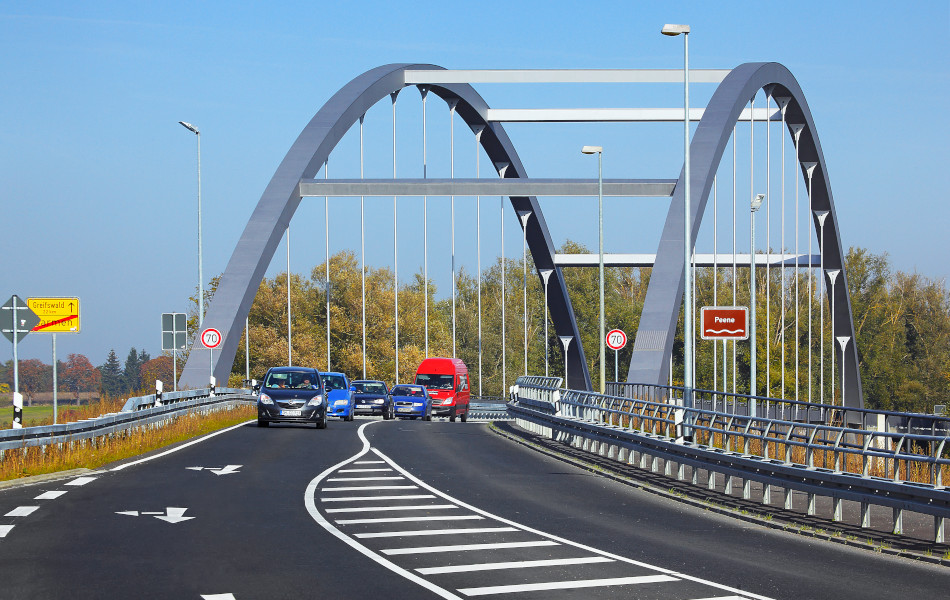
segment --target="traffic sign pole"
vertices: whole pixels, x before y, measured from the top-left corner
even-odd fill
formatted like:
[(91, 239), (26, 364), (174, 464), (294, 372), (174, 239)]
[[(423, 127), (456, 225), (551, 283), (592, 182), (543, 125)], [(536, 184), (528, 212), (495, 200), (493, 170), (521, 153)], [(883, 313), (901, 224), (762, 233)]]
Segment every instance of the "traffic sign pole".
[(17, 302), (18, 298), (15, 294), (12, 299), (13, 301), (12, 309), (13, 325), (13, 352), (14, 374), (14, 387), (13, 406), (14, 410), (12, 426), (15, 429), (22, 428), (23, 419), (22, 418), (22, 398), (19, 393), (18, 380), (18, 337)]

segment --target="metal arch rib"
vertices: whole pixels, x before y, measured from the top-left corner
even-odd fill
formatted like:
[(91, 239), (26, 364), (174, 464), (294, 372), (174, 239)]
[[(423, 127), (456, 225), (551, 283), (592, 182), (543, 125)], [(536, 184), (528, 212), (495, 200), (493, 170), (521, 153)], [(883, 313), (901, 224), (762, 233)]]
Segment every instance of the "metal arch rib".
[[(375, 68), (355, 78), (340, 90), (317, 112), (298, 137), (278, 167), (252, 214), (221, 277), (205, 316), (204, 326), (220, 330), (224, 339), (212, 358), (197, 338), (179, 380), (181, 387), (204, 387), (208, 382), (208, 375), (213, 374), (218, 381), (227, 381), (236, 354), (244, 323), (263, 277), (283, 234), (301, 201), (297, 186), (301, 179), (313, 178), (347, 130), (374, 104), (407, 86), (404, 73), (409, 70), (438, 70), (442, 67), (422, 64), (393, 64)], [(536, 198), (532, 197), (511, 197), (515, 210), (531, 210), (535, 217), (529, 220), (526, 234), (529, 247), (538, 269), (553, 268), (554, 273), (549, 284), (549, 307), (557, 335), (572, 335), (578, 343), (572, 344), (567, 358), (570, 386), (589, 390), (590, 379), (573, 311), (561, 271), (554, 264), (554, 249)], [(524, 168), (509, 138), (500, 124), (486, 122), (487, 104), (469, 84), (431, 85), (430, 90), (446, 100), (459, 99), (457, 112), (470, 127), (484, 126), (481, 143), (493, 163), (507, 163), (506, 177), (527, 177)]]
[[(785, 66), (777, 63), (747, 63), (735, 68), (720, 84), (710, 101), (690, 143), (691, 169), (691, 238), (695, 242), (715, 175), (734, 126), (749, 99), (761, 89), (771, 87), (771, 96), (789, 98), (786, 114), (786, 125), (804, 124), (799, 140), (799, 168), (805, 173), (804, 163), (815, 162), (817, 166), (812, 175), (811, 214), (816, 233), (821, 231), (814, 211), (830, 211), (819, 246), (825, 249), (825, 270), (841, 270), (842, 280), (835, 288), (834, 337), (850, 336), (851, 341), (845, 352), (845, 401), (848, 406), (863, 407), (863, 396), (847, 278), (829, 177), (811, 113), (799, 84)], [(684, 287), (683, 220), (684, 216), (684, 175), (681, 171), (659, 243), (626, 381), (661, 384), (666, 380)]]

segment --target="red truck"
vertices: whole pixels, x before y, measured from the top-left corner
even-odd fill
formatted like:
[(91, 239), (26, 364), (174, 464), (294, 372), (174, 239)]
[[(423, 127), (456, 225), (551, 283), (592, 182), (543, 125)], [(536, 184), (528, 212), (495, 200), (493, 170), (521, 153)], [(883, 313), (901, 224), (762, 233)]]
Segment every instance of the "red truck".
[(415, 379), (415, 384), (424, 386), (432, 399), (432, 416), (448, 416), (450, 421), (454, 422), (458, 416), (462, 422), (467, 421), (469, 410), (470, 389), (468, 371), (467, 367), (463, 361), (457, 358), (433, 357), (424, 360), (419, 366)]

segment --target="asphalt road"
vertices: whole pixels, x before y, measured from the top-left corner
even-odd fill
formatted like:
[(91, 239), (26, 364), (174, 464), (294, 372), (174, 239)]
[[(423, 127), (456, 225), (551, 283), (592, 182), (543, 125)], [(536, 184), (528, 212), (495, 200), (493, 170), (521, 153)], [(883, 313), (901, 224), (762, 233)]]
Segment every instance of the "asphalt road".
[(942, 598), (950, 587), (950, 570), (814, 540), (732, 519), (635, 489), (544, 456), (491, 433), (484, 424), (410, 421), (359, 421), (332, 421), (326, 431), (294, 426), (242, 426), (137, 464), (113, 465), (90, 476), (9, 489), (0, 494), (0, 598), (236, 598), (468, 598), (645, 598), (695, 600), (701, 598)]

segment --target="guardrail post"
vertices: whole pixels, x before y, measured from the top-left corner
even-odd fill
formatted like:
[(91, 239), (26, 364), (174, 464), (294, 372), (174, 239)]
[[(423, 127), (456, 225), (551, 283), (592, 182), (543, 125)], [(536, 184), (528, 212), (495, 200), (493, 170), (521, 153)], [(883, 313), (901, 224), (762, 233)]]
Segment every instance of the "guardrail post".
[(867, 502), (861, 502), (861, 528), (871, 528), (871, 518), (870, 511), (871, 505)]
[(216, 379), (214, 376), (210, 376), (209, 387), (209, 396), (214, 398), (215, 394)]
[(833, 503), (833, 521), (838, 522), (843, 521), (843, 514), (842, 499), (838, 497), (832, 497)]
[(771, 485), (767, 483), (763, 484), (763, 488), (762, 505), (770, 505), (772, 501), (771, 494)]
[(811, 493), (807, 493), (807, 515), (811, 516), (815, 516), (817, 513), (817, 494)]
[(899, 508), (893, 508), (893, 529), (892, 534), (899, 535), (903, 533), (903, 509)]
[(155, 388), (156, 392), (155, 394), (156, 398), (155, 402), (155, 406), (161, 406), (162, 402), (163, 382), (160, 380), (155, 380)]
[(946, 518), (938, 516), (934, 516), (935, 539), (935, 543), (940, 544), (945, 543), (945, 532)]
[(716, 481), (717, 475), (715, 471), (707, 471), (707, 489), (712, 490), (716, 490)]

